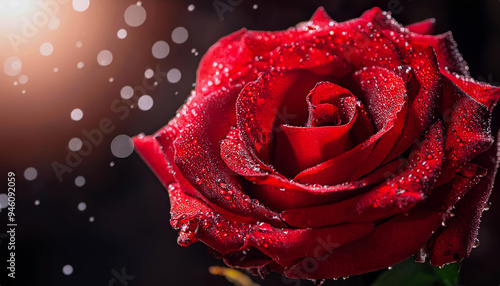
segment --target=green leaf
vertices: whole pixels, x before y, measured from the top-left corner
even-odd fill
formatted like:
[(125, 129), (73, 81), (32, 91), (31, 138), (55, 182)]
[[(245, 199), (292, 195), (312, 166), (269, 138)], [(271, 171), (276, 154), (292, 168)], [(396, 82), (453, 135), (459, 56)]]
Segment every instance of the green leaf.
[(440, 269), (439, 267), (431, 267), (439, 278), (440, 278), (440, 280), (443, 284), (441, 285), (449, 286), (453, 286), (458, 284), (459, 273), (460, 267), (460, 263), (453, 263), (447, 265)]
[(440, 269), (439, 267), (432, 266), (428, 263), (419, 263), (415, 262), (413, 257), (412, 257), (392, 267), (392, 269), (384, 271), (371, 286), (454, 286), (458, 284), (458, 277), (460, 265), (458, 263), (450, 264)]

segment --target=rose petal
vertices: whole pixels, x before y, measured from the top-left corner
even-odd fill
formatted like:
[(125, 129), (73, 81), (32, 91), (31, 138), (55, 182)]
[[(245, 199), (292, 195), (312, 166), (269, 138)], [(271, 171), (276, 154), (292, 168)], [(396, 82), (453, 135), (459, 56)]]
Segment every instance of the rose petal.
[[(277, 67), (276, 59), (271, 57), (274, 50), (293, 42), (300, 41), (307, 41), (315, 37), (315, 33), (311, 33), (311, 27), (318, 33), (327, 29), (331, 29), (330, 25), (334, 23), (325, 12), (323, 8), (320, 7), (309, 22), (304, 25), (298, 25), (297, 28), (293, 28), (283, 31), (273, 32), (241, 30), (222, 38), (211, 47), (204, 56), (201, 61), (198, 69), (197, 76), (196, 93), (200, 95), (206, 95), (233, 83), (235, 78), (245, 71), (255, 69), (255, 79), (259, 71), (267, 70), (270, 65)], [(335, 64), (339, 60), (337, 57), (336, 61), (329, 60), (330, 65)], [(285, 69), (291, 69), (297, 66), (288, 66), (284, 65)], [(324, 61), (323, 53), (316, 53)], [(343, 71), (347, 67), (343, 65)]]
[(310, 128), (281, 125), (280, 129), (277, 133), (277, 143), (275, 166), (279, 173), (287, 177), (292, 178), (303, 170), (329, 159), (338, 156), (349, 149), (348, 138), (348, 133), (354, 122), (352, 120), (348, 125), (336, 126), (310, 127)]
[(441, 85), (441, 77), (435, 54), (431, 47), (426, 47), (424, 50), (414, 49), (405, 58), (409, 65), (410, 78), (409, 79), (408, 104), (409, 106), (406, 120), (400, 136), (389, 154), (383, 162), (388, 162), (404, 152), (428, 129), (436, 117), (437, 107), (442, 92)]
[[(199, 194), (214, 207), (225, 210), (225, 212), (248, 217), (258, 220), (271, 222), (280, 225), (280, 221), (276, 219), (276, 214), (257, 202), (250, 199), (243, 191), (238, 178), (229, 169), (220, 157), (219, 143), (230, 129), (231, 125), (235, 124), (234, 109), (236, 94), (241, 88), (237, 86), (230, 90), (219, 90), (226, 96), (218, 95), (207, 96), (200, 101), (195, 109), (190, 112), (201, 112), (192, 117), (190, 122), (180, 130), (174, 140), (173, 145), (175, 149), (174, 160), (169, 162), (176, 165), (189, 184), (195, 187)], [(172, 138), (167, 138), (160, 142), (165, 150), (167, 144), (171, 144)], [(198, 107), (203, 106), (203, 113)], [(171, 128), (169, 124), (166, 128)]]
[(447, 160), (443, 170), (439, 185), (448, 181), (466, 164), (483, 152), (489, 149), (495, 140), (491, 135), (491, 129), (490, 125), (491, 119), (491, 113), (487, 107), (473, 99), (451, 81), (443, 76), (443, 87), (442, 112), (447, 132), (447, 139), (445, 145), (445, 152)]
[(429, 35), (433, 33), (435, 29), (436, 20), (435, 18), (431, 18), (406, 26), (408, 30), (414, 33), (425, 35)]
[(421, 45), (423, 49), (429, 45), (433, 47), (436, 53), (440, 68), (466, 76), (469, 76), (469, 69), (458, 49), (456, 41), (454, 40), (451, 31), (446, 33), (434, 36), (410, 33), (411, 43), (416, 46)]
[(375, 227), (375, 231), (371, 234), (355, 242), (335, 250), (320, 262), (314, 255), (306, 258), (285, 270), (285, 275), (292, 278), (309, 279), (324, 279), (344, 277), (370, 272), (391, 266), (407, 258), (420, 249), (420, 248), (429, 238), (435, 230), (439, 227), (441, 218), (437, 212), (431, 211), (423, 205), (420, 205), (411, 210), (408, 215), (398, 215)]
[(500, 98), (500, 87), (491, 86), (491, 85), (477, 81), (470, 77), (457, 74), (452, 74), (446, 70), (442, 72), (444, 75), (466, 93), (477, 101), (488, 107), (491, 113)]
[[(485, 205), (491, 193), (496, 173), (497, 173), (500, 161), (500, 151), (499, 140), (494, 146), (474, 160), (487, 169), (486, 176), (482, 177), (482, 173), (475, 174), (470, 178), (465, 178), (459, 174), (455, 179), (456, 184), (464, 185), (465, 192), (471, 187), (473, 188), (464, 194), (459, 194), (463, 198), (456, 204), (454, 212), (455, 216), (448, 220), (447, 227), (441, 229), (434, 236), (429, 245), (430, 258), (432, 265), (442, 265), (460, 260), (469, 255), (475, 243), (479, 228), (480, 219)], [(500, 132), (496, 138), (500, 140)], [(450, 205), (455, 201), (452, 201), (448, 204)]]
[[(318, 229), (277, 229), (264, 224), (257, 225), (254, 229), (254, 233), (248, 238), (250, 245), (255, 247), (278, 263), (284, 266), (288, 266), (292, 260), (306, 257), (313, 253), (320, 255), (324, 255), (328, 252), (341, 246), (346, 245), (362, 238), (373, 232), (373, 227), (372, 223), (363, 223), (361, 224), (355, 224), (343, 225)], [(311, 241), (322, 241), (329, 245), (328, 250), (311, 243)]]
[(275, 210), (281, 210), (305, 206), (312, 206), (336, 202), (358, 194), (363, 191), (364, 187), (371, 185), (384, 180), (388, 173), (393, 174), (399, 169), (400, 162), (387, 165), (359, 181), (334, 186), (310, 185), (306, 185), (291, 181), (267, 168), (254, 158), (239, 137), (239, 131), (236, 129), (230, 132), (227, 138), (221, 144), (221, 156), (232, 170), (255, 184), (251, 184), (247, 185), (248, 191), (247, 193), (256, 198), (267, 206)]
[(346, 89), (338, 85), (328, 82), (319, 82), (309, 94), (306, 99), (309, 113), (309, 117), (305, 126), (307, 127), (327, 125), (337, 125), (346, 124), (352, 120), (356, 112), (356, 102), (354, 96)]
[(248, 147), (257, 154), (258, 158), (267, 163), (271, 163), (271, 140), (273, 140), (274, 132), (279, 124), (301, 125), (305, 122), (307, 115), (306, 97), (309, 92), (321, 78), (317, 75), (301, 70), (286, 72), (271, 72), (262, 75), (257, 81), (247, 84), (240, 94), (236, 103), (237, 125), (241, 132), (241, 137)]
[(395, 70), (402, 63), (399, 53), (394, 45), (389, 39), (385, 38), (379, 30), (363, 18), (359, 18), (350, 21), (329, 25), (325, 27), (312, 24), (306, 24), (299, 27), (308, 31), (311, 37), (296, 39), (292, 42), (285, 43), (270, 54), (270, 64), (277, 69), (287, 69), (302, 68), (310, 70), (322, 75), (331, 75), (337, 80), (351, 72), (367, 66), (383, 66), (390, 70)]
[(355, 180), (370, 172), (380, 165), (390, 152), (396, 142), (400, 137), (405, 124), (405, 120), (408, 109), (407, 97), (405, 84), (400, 77), (381, 68), (372, 68), (355, 73), (354, 78), (359, 84), (361, 90), (358, 96), (364, 103), (378, 131), (388, 125), (393, 124), (390, 130), (380, 138), (369, 157), (360, 166), (348, 180)]
[(417, 27), (420, 28), (427, 26), (426, 28), (432, 27), (429, 22), (417, 23), (419, 25), (417, 26), (405, 28), (392, 18), (389, 13), (382, 11), (378, 8), (374, 8), (362, 14), (362, 18), (373, 23), (375, 27), (379, 29), (392, 31), (396, 34), (410, 37), (410, 41), (412, 45), (421, 45), (422, 49), (430, 45), (435, 49), (441, 70), (447, 68), (462, 75), (469, 75), (468, 67), (462, 56), (458, 50), (457, 45), (452, 36), (451, 32), (435, 36), (431, 35), (424, 35), (428, 33), (416, 33), (411, 30)]
[(404, 33), (408, 31), (392, 17), (390, 12), (382, 11), (379, 7), (375, 7), (363, 13), (362, 17), (359, 17), (373, 24), (377, 29), (384, 30), (390, 30), (399, 33)]
[[(178, 241), (181, 245), (186, 246), (200, 240), (223, 255), (237, 251), (248, 251), (252, 248), (255, 248), (276, 262), (287, 265), (297, 259), (302, 258), (311, 253), (324, 255), (325, 253), (343, 245), (351, 243), (368, 235), (373, 231), (372, 223), (354, 224), (318, 229), (288, 229), (276, 228), (268, 224), (260, 222), (255, 224), (237, 223), (224, 218), (200, 201), (183, 193), (179, 187), (172, 185), (169, 189), (169, 194), (171, 199), (172, 213), (171, 225), (180, 231)], [(315, 240), (326, 245), (321, 247), (311, 244), (310, 240)], [(293, 252), (287, 251), (294, 248)]]
[(401, 77), (390, 71), (384, 68), (378, 67), (372, 67), (370, 68), (364, 68), (354, 74), (354, 79), (357, 84), (356, 96), (364, 103), (365, 107), (373, 122), (377, 130), (381, 130), (390, 121), (389, 118), (399, 111), (406, 98), (406, 89), (405, 84)]
[(403, 127), (403, 119), (406, 113), (406, 92), (405, 85), (401, 78), (388, 70), (377, 67), (364, 69), (356, 74), (356, 79), (360, 86), (361, 90), (358, 95), (365, 103), (366, 108), (374, 123), (378, 132), (366, 141), (347, 152), (337, 157), (305, 170), (298, 174), (294, 179), (303, 183), (314, 183), (332, 185), (348, 181), (356, 171), (358, 178), (372, 170), (381, 163), (390, 150), (386, 145), (382, 145), (379, 141), (392, 146), (397, 139), (400, 131)]
[[(470, 189), (477, 185), (480, 181), (489, 171), (483, 167), (477, 165), (473, 163), (469, 163), (461, 169), (457, 174), (452, 181), (435, 189), (435, 193), (442, 193), (447, 194), (446, 199), (441, 209), (445, 210), (445, 220), (449, 219), (449, 217), (453, 211), (456, 205)], [(437, 194), (440, 196), (441, 194)]]
[[(226, 217), (235, 221), (248, 222), (254, 222), (260, 219), (249, 216), (243, 216), (229, 212), (211, 203), (203, 196), (190, 184), (185, 179), (178, 168), (174, 163), (174, 157), (175, 151), (173, 145), (173, 129), (167, 126), (167, 127), (158, 132), (155, 136), (138, 136), (133, 138), (136, 149), (143, 159), (147, 162), (150, 167), (156, 174), (162, 183), (167, 189), (174, 185), (179, 187), (186, 195), (194, 197), (210, 205), (220, 213)], [(272, 217), (276, 217), (278, 215), (273, 213)], [(258, 202), (252, 202), (257, 205), (258, 205)]]
[(196, 93), (200, 96), (214, 92), (218, 89), (237, 73), (247, 67), (253, 58), (249, 50), (241, 47), (244, 42), (245, 36), (247, 32), (245, 28), (221, 39), (209, 49), (202, 59), (198, 68), (197, 75)]
[(443, 137), (444, 129), (441, 122), (437, 122), (431, 128), (422, 141), (414, 147), (408, 160), (402, 170), (387, 181), (367, 192), (347, 200), (332, 204), (326, 205), (285, 210), (281, 215), (288, 225), (303, 228), (314, 228), (352, 222), (367, 222), (380, 220), (406, 211), (428, 196), (439, 176), (444, 159), (443, 144)]
[(330, 25), (333, 21), (324, 8), (325, 7), (319, 7), (315, 12), (312, 17), (310, 21), (311, 22), (312, 22), (316, 25)]
[(351, 148), (348, 142), (350, 130), (356, 120), (356, 101), (350, 92), (332, 83), (322, 82), (317, 84), (307, 97), (309, 108), (309, 116), (308, 123), (315, 125), (326, 120), (325, 116), (332, 116), (332, 114), (328, 114), (323, 117), (317, 112), (323, 110), (321, 107), (328, 107), (335, 108), (337, 119), (331, 119), (342, 123), (336, 126), (306, 127), (296, 127), (283, 124), (275, 131), (276, 141), (276, 147), (274, 165), (280, 173), (288, 177), (293, 177), (301, 171), (307, 168), (337, 156)]

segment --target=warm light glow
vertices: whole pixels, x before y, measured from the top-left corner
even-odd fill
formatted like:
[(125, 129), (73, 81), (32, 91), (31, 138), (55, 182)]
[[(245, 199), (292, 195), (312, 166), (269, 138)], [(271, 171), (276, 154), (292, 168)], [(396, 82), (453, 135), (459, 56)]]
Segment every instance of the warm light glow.
[(26, 14), (32, 6), (34, 2), (33, 0), (0, 0), (0, 17), (4, 18), (5, 17), (16, 18), (26, 16)]

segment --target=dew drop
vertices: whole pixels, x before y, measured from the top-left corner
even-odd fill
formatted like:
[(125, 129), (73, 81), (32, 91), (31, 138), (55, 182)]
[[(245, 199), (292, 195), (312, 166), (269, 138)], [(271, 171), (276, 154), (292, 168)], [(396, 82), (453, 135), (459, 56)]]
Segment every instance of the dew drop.
[(491, 202), (486, 202), (484, 206), (483, 211), (488, 211), (489, 210), (491, 206)]
[(473, 248), (477, 248), (480, 244), (480, 243), (479, 239), (475, 238), (473, 246)]

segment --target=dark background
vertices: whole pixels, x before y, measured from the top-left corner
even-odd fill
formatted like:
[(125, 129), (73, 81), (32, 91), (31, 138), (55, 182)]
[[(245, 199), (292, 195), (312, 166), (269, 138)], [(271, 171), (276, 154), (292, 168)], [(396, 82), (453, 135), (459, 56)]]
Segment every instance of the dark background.
[[(13, 86), (14, 79), (0, 71), (0, 176), (5, 187), (0, 193), (7, 193), (7, 171), (15, 172), (17, 180), (16, 211), (17, 230), (16, 237), (16, 283), (5, 277), (7, 239), (0, 237), (0, 285), (126, 285), (117, 281), (113, 284), (114, 271), (121, 272), (123, 268), (127, 275), (136, 276), (127, 285), (230, 285), (223, 277), (209, 275), (208, 266), (224, 264), (209, 254), (201, 242), (184, 249), (176, 244), (177, 234), (169, 225), (169, 203), (167, 193), (136, 153), (124, 159), (115, 158), (110, 151), (110, 143), (119, 133), (133, 136), (142, 132), (151, 134), (166, 124), (188, 95), (193, 86), (196, 68), (205, 51), (221, 37), (244, 27), (259, 30), (282, 30), (309, 19), (318, 6), (324, 6), (334, 20), (343, 21), (359, 16), (374, 5), (391, 12), (400, 23), (407, 24), (432, 17), (437, 19), (437, 34), (451, 30), (474, 78), (500, 85), (500, 0), (452, 1), (394, 1), (275, 1), (243, 0), (220, 18), (211, 0), (175, 1), (144, 0), (142, 4), (147, 12), (147, 21), (138, 28), (127, 27), (123, 19), (123, 11), (136, 1), (92, 1), (88, 10), (82, 13), (73, 12), (69, 3), (60, 10), (61, 27), (55, 31), (40, 32), (17, 54), (23, 61), (23, 73), (29, 74), (29, 82), (23, 86)], [(500, 253), (498, 219), (500, 215), (500, 190), (497, 183), (490, 211), (484, 213), (479, 236), (481, 244), (462, 265), (460, 285), (500, 285)], [(154, 106), (147, 112), (134, 107), (123, 121), (110, 107), (113, 101), (120, 98), (120, 89), (125, 85), (142, 86), (144, 70), (149, 67), (165, 72), (173, 68), (180, 69), (183, 78), (174, 85), (165, 79), (148, 92), (154, 98)], [(82, 136), (82, 131), (96, 129), (103, 118), (110, 118), (115, 128), (76, 166), (59, 181), (51, 165), (55, 161), (64, 163), (69, 139)], [(165, 40), (170, 46), (170, 54), (160, 61), (151, 56), (151, 45), (159, 40)], [(329, 280), (325, 285), (367, 285), (377, 274), (372, 274), (335, 282)], [(114, 55), (113, 63), (105, 68), (96, 64), (95, 57), (101, 49), (109, 49)], [(180, 25), (189, 30), (189, 38), (184, 44), (172, 42), (171, 31)], [(55, 42), (55, 53), (49, 57), (41, 57), (37, 50), (40, 44), (48, 40)], [(265, 281), (253, 276), (253, 280), (262, 285), (287, 285), (279, 275), (272, 274)], [(12, 54), (3, 30), (0, 46), (1, 62)], [(28, 181), (22, 175), (27, 167), (33, 167), (39, 172), (36, 180)], [(84, 119), (75, 122), (68, 116), (75, 107), (84, 110)], [(0, 211), (0, 234), (4, 233), (8, 209)], [(116, 38), (116, 30), (126, 28), (129, 35), (123, 41)], [(75, 186), (74, 179), (83, 175), (87, 181), (83, 187)], [(64, 275), (61, 268), (69, 263), (75, 271), (70, 275)], [(77, 204), (84, 201), (88, 208), (79, 212)], [(87, 63), (81, 71), (75, 67), (78, 61)], [(74, 43), (80, 39), (83, 43), (83, 48), (75, 49)], [(187, 11), (190, 4), (196, 5), (194, 11)], [(61, 70), (57, 73), (51, 72), (55, 65)], [(498, 125), (499, 118), (497, 112), (493, 124)], [(114, 77), (114, 82), (108, 82), (108, 77)], [(312, 285), (305, 280), (300, 285)], [(219, 0), (225, 3), (238, 1)]]

